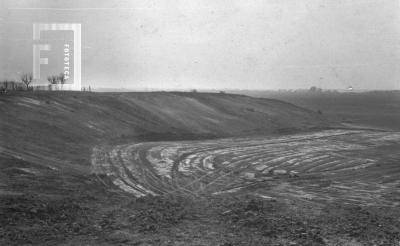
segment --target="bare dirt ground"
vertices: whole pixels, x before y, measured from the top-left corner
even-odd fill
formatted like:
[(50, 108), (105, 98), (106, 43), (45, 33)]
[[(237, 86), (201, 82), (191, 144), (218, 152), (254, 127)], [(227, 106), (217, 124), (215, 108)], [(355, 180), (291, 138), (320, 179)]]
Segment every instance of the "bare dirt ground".
[(0, 144), (0, 245), (283, 245), (399, 245), (400, 239), (399, 151), (400, 135), (398, 131), (382, 131), (350, 128), (327, 120), (319, 113), (279, 101), (226, 94), (198, 93), (100, 93), (55, 92), (51, 93), (19, 93), (0, 97)]
[[(172, 228), (179, 229), (180, 237), (172, 240), (170, 245), (398, 245), (400, 238), (399, 216), (400, 194), (400, 151), (400, 133), (374, 130), (339, 129), (308, 133), (269, 137), (234, 138), (200, 141), (147, 142), (109, 146), (98, 146), (93, 149), (92, 160), (93, 173), (107, 187), (117, 187), (143, 200), (156, 196), (165, 206), (164, 197), (181, 197), (175, 205), (173, 214), (199, 229), (206, 224), (201, 235), (193, 235), (193, 226), (182, 223), (189, 228), (181, 229), (182, 221)], [(165, 216), (162, 208), (146, 210), (134, 216), (133, 222), (140, 224), (150, 231), (165, 232), (161, 224)], [(215, 230), (214, 236), (210, 236), (210, 230)]]
[(181, 194), (197, 197), (207, 195), (242, 192), (254, 194), (262, 198), (271, 199), (279, 198), (283, 199), (295, 197), (306, 201), (323, 202), (340, 202), (346, 204), (389, 206), (400, 206), (400, 167), (397, 162), (400, 158), (400, 152), (392, 151), (400, 148), (400, 133), (362, 130), (328, 130), (320, 132), (292, 135), (281, 137), (234, 138), (204, 141), (164, 142), (129, 144), (95, 148), (92, 157), (93, 172), (99, 176), (112, 180), (113, 184), (137, 197), (148, 195)]

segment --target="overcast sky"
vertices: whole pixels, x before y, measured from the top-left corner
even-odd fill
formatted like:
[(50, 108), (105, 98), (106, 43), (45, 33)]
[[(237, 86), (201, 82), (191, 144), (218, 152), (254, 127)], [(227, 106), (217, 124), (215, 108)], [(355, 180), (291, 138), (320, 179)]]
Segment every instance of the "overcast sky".
[(32, 70), (32, 24), (36, 22), (52, 23), (53, 22), (82, 23), (82, 84), (96, 87), (180, 89), (195, 88), (282, 89), (308, 88), (313, 85), (328, 89), (343, 89), (350, 85), (357, 89), (400, 89), (400, 6), (398, 0), (210, 0), (143, 0), (139, 1), (79, 0), (40, 0), (0, 0), (0, 79), (17, 79), (20, 73)]

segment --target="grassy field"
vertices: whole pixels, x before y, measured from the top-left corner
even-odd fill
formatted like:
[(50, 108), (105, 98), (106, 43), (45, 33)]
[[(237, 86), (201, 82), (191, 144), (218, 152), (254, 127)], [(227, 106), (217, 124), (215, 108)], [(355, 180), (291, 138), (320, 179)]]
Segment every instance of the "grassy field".
[(139, 93), (39, 92), (19, 93), (0, 96), (0, 111), (2, 118), (0, 125), (0, 245), (256, 245), (398, 245), (400, 238), (400, 218), (398, 186), (398, 162), (399, 132), (347, 129), (338, 118), (277, 100), (261, 99), (231, 94), (167, 92)]

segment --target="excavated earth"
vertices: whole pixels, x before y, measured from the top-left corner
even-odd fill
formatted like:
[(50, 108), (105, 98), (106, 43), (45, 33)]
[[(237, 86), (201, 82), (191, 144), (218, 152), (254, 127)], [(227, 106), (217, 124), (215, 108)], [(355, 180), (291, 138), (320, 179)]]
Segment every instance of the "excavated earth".
[(217, 140), (197, 141), (147, 142), (108, 146), (99, 146), (94, 148), (92, 158), (93, 172), (99, 177), (105, 177), (123, 190), (137, 197), (149, 195), (182, 194), (195, 197), (207, 195), (218, 195), (224, 193), (250, 193), (265, 199), (276, 199), (297, 198), (317, 202), (326, 202), (339, 201), (344, 204), (391, 206), (400, 206), (400, 150), (400, 137), (400, 133), (365, 130), (327, 130), (310, 133), (289, 135), (281, 137), (230, 138)]
[(400, 133), (394, 129), (376, 129), (346, 125), (326, 119), (319, 113), (280, 101), (220, 93), (193, 93), (171, 92), (135, 93), (20, 92), (0, 96), (0, 229), (0, 245), (251, 245), (400, 245)]

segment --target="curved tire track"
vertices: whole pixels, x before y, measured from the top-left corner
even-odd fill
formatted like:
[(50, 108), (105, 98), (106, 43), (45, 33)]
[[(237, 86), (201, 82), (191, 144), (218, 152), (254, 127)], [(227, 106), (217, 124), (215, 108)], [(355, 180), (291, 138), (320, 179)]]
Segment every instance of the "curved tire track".
[(92, 161), (93, 173), (111, 180), (113, 184), (136, 196), (155, 195), (178, 193), (193, 196), (198, 196), (228, 192), (248, 192), (268, 197), (292, 197), (300, 199), (321, 201), (336, 200), (351, 203), (390, 205), (400, 205), (389, 199), (388, 195), (399, 187), (400, 165), (396, 165), (400, 160), (400, 153), (389, 150), (400, 146), (400, 133), (364, 130), (347, 130), (342, 129), (275, 137), (236, 138), (202, 141), (166, 142), (155, 142), (139, 143), (111, 146), (98, 146), (93, 149)]

